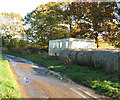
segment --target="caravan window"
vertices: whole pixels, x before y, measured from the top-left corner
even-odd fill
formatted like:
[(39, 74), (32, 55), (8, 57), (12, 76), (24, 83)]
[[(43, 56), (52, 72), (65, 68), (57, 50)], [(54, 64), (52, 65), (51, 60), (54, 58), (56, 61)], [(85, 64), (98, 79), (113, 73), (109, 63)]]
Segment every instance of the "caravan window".
[(57, 48), (59, 48), (59, 41), (57, 44)]
[(55, 43), (53, 43), (53, 48), (55, 48)]
[(66, 46), (64, 47), (68, 48), (68, 42), (66, 42)]
[(62, 42), (60, 42), (60, 48), (62, 48)]

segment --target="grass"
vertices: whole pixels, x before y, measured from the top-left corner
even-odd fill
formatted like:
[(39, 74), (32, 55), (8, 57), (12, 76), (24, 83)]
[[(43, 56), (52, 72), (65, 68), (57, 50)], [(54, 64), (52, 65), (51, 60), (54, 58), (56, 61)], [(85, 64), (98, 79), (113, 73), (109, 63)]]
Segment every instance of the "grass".
[[(100, 45), (99, 49), (115, 49), (115, 47), (110, 44), (106, 43), (100, 43), (102, 44), (98, 44)], [(95, 44), (95, 48), (97, 48), (97, 44)]]
[(51, 57), (44, 54), (44, 57), (43, 54), (21, 54), (5, 51), (2, 52), (4, 53), (17, 56), (25, 58), (29, 60), (31, 60), (37, 63), (39, 63), (50, 69), (60, 73), (69, 77), (74, 81), (78, 83), (82, 84), (86, 86), (96, 90), (100, 93), (117, 99), (120, 99), (120, 82), (118, 80), (117, 74), (112, 74), (104, 72), (101, 68), (89, 67), (85, 66), (81, 66), (73, 64), (65, 64), (60, 61), (55, 57)]
[(0, 74), (1, 78), (2, 83), (1, 81), (0, 84), (1, 89), (0, 87), (1, 90), (0, 93), (1, 91), (0, 95), (0, 99), (11, 98), (21, 98), (21, 94), (20, 94), (18, 86), (16, 81), (14, 77), (14, 75), (11, 69), (10, 70), (10, 66), (8, 62), (5, 58), (0, 55), (1, 60), (0, 58), (0, 63), (1, 67), (0, 65), (1, 70), (0, 68), (1, 72)]

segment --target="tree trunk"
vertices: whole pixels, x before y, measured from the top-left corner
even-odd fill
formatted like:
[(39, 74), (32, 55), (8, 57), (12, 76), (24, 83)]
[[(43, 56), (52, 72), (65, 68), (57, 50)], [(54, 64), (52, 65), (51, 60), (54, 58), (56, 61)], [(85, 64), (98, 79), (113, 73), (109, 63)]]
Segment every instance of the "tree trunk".
[(27, 33), (27, 52), (28, 50), (28, 34), (30, 33)]
[(69, 25), (70, 31), (70, 37), (71, 39), (72, 27), (71, 22)]
[(98, 33), (96, 33), (96, 37), (95, 38), (97, 45), (97, 50), (99, 48), (98, 37)]

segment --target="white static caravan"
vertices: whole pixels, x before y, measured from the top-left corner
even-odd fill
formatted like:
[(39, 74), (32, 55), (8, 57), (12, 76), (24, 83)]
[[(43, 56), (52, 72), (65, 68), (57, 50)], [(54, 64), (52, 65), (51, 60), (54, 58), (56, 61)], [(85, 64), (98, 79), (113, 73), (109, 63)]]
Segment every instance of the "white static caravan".
[(49, 55), (52, 56), (59, 56), (60, 51), (66, 49), (94, 49), (95, 47), (95, 40), (91, 39), (87, 39), (75, 38), (65, 38), (63, 39), (49, 40)]

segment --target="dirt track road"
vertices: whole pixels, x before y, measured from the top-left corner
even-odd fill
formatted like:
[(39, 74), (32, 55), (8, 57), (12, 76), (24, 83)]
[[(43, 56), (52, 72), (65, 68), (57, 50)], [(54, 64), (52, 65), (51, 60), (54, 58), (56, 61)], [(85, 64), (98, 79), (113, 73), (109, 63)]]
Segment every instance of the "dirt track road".
[[(95, 91), (92, 90), (88, 88), (83, 86), (76, 83), (75, 83), (69, 79), (63, 77), (58, 73), (56, 73), (44, 67), (38, 65), (30, 61), (26, 60), (22, 58), (17, 57), (4, 54), (4, 58), (5, 56), (9, 61), (12, 66), (12, 70), (15, 71), (16, 74), (19, 81), (18, 82), (20, 83), (17, 83), (22, 85), (20, 86), (19, 84), (19, 87), (23, 90), (21, 91), (26, 91), (28, 95), (24, 95), (24, 92), (22, 92), (22, 97), (25, 98), (92, 98), (106, 98), (106, 97), (96, 94)], [(61, 78), (53, 77), (55, 76), (59, 76)], [(22, 86), (23, 85), (25, 86)]]

